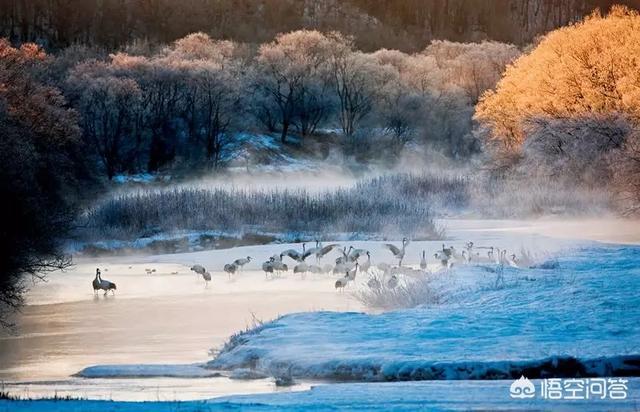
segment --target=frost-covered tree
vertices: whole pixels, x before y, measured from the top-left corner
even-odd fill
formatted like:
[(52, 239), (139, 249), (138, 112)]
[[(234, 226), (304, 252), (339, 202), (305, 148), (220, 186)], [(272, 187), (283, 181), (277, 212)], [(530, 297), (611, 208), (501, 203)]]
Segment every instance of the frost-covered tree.
[(625, 117), (618, 115), (595, 115), (559, 119), (544, 117), (529, 120), (525, 128), (528, 137), (523, 146), (521, 163), (520, 168), (526, 173), (542, 175), (549, 179), (569, 179), (582, 185), (607, 187), (611, 179), (609, 160), (610, 154), (621, 148), (631, 131), (631, 126)]
[(628, 214), (636, 215), (640, 214), (640, 130), (636, 127), (630, 131), (622, 147), (618, 150), (614, 152), (610, 158), (610, 165), (614, 178), (614, 182), (621, 205)]
[(527, 138), (525, 126), (528, 119), (547, 116), (554, 118), (619, 113), (624, 113), (632, 119), (640, 119), (640, 94), (638, 87), (640, 83), (640, 14), (622, 7), (615, 7), (610, 14), (604, 17), (596, 13), (577, 24), (558, 29), (544, 36), (536, 47), (509, 67), (496, 89), (483, 95), (477, 108), (475, 117), (481, 124), (489, 129), (489, 141), (497, 144), (501, 150), (513, 151), (518, 150)]
[(281, 132), (281, 139), (284, 144), (291, 125), (297, 124), (302, 136), (313, 133), (319, 124), (328, 114), (330, 105), (329, 88), (329, 72), (328, 59), (336, 44), (335, 40), (317, 31), (301, 30), (277, 36), (273, 42), (261, 46), (257, 58), (258, 69), (256, 83), (270, 102), (269, 106), (276, 109), (276, 113), (267, 115), (267, 119), (277, 117)]
[(25, 44), (15, 49), (5, 39), (0, 39), (0, 196), (6, 200), (0, 219), (1, 230), (0, 243), (0, 326), (9, 324), (8, 313), (22, 302), (22, 296), (28, 284), (24, 276), (43, 278), (47, 272), (69, 266), (69, 259), (61, 252), (59, 240), (67, 235), (75, 209), (75, 199), (80, 186), (79, 181), (87, 176), (89, 171), (84, 166), (81, 155), (80, 136), (76, 113), (68, 108), (59, 90), (42, 84), (34, 73), (42, 70), (42, 63), (47, 58), (43, 50), (33, 44)]
[(343, 134), (350, 139), (355, 135), (362, 122), (373, 110), (382, 90), (393, 77), (394, 73), (386, 66), (378, 63), (375, 57), (358, 51), (354, 51), (352, 41), (338, 34), (334, 34), (335, 41), (338, 46), (332, 50), (331, 61), (331, 70), (333, 78), (333, 83), (338, 102), (338, 118)]
[(118, 173), (127, 170), (129, 166), (127, 162), (136, 156), (141, 148), (140, 126), (139, 119), (141, 108), (141, 91), (136, 81), (130, 78), (115, 76), (109, 72), (108, 66), (101, 62), (94, 61), (78, 65), (68, 77), (68, 87), (73, 89), (76, 96), (76, 107), (81, 115), (81, 124), (85, 138), (96, 151), (103, 165), (109, 181)]

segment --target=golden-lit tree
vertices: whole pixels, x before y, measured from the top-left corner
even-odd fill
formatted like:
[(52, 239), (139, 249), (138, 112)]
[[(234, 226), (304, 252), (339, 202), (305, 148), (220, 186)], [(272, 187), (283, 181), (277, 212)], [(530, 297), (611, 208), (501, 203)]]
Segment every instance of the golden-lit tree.
[(606, 16), (595, 13), (580, 23), (553, 31), (542, 38), (537, 47), (508, 67), (496, 90), (484, 93), (476, 109), (475, 119), (488, 129), (488, 139), (507, 152), (517, 152), (527, 137), (527, 122), (540, 118), (570, 118), (578, 116), (601, 115), (619, 113), (634, 121), (640, 120), (640, 14), (618, 5)]

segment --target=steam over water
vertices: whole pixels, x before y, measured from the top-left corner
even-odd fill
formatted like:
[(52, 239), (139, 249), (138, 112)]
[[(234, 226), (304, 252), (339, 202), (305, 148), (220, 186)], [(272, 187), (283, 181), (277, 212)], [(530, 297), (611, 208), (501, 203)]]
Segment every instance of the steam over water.
[[(193, 253), (142, 257), (118, 257), (94, 260), (78, 260), (75, 267), (68, 272), (51, 274), (49, 282), (34, 285), (27, 298), (27, 305), (16, 319), (18, 326), (17, 335), (0, 335), (0, 378), (11, 393), (33, 396), (71, 393), (76, 396), (144, 400), (202, 399), (224, 394), (267, 392), (275, 390), (272, 380), (243, 381), (215, 378), (185, 380), (172, 378), (138, 379), (102, 379), (90, 380), (70, 377), (85, 367), (102, 364), (184, 364), (205, 362), (210, 359), (208, 349), (220, 347), (231, 334), (252, 324), (254, 318), (267, 321), (288, 313), (322, 310), (339, 311), (361, 311), (365, 308), (348, 293), (336, 293), (333, 288), (334, 279), (326, 275), (308, 276), (304, 280), (290, 273), (286, 278), (267, 282), (258, 267), (269, 255), (296, 245), (272, 245)], [(583, 238), (636, 243), (640, 240), (640, 231), (634, 222), (557, 222), (447, 220), (440, 223), (448, 229), (449, 243), (457, 244), (470, 239), (513, 249), (523, 246), (537, 250), (552, 252), (577, 243), (559, 237)], [(116, 282), (118, 289), (115, 296), (93, 295), (91, 283), (97, 266), (103, 270), (103, 278)], [(224, 263), (243, 256), (254, 256), (254, 261), (234, 280), (230, 282), (221, 270)], [(408, 248), (406, 264), (417, 265), (423, 248), (430, 252), (441, 247), (441, 241), (433, 242), (412, 242)], [(214, 279), (208, 287), (188, 268), (196, 263), (202, 264), (211, 270)], [(390, 259), (376, 242), (351, 242), (355, 247), (370, 247), (376, 260)], [(146, 275), (145, 268), (156, 268), (156, 274)], [(308, 384), (303, 382), (297, 389), (305, 388)]]

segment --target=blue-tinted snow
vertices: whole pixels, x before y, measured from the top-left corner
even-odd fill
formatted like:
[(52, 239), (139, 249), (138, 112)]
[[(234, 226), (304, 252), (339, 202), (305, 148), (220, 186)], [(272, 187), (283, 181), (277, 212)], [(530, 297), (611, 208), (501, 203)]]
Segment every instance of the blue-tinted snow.
[[(443, 381), (353, 384), (337, 384), (317, 386), (308, 391), (238, 396), (219, 398), (206, 402), (115, 402), (93, 401), (24, 401), (18, 402), (0, 401), (0, 411), (20, 412), (25, 411), (62, 411), (66, 412), (85, 411), (180, 411), (184, 412), (232, 410), (263, 411), (319, 411), (342, 410), (383, 411), (414, 411), (418, 410), (441, 411), (472, 410), (542, 410), (565, 411), (600, 411), (604, 410), (635, 411), (640, 400), (640, 379), (630, 378), (628, 384), (628, 398), (624, 400), (546, 400), (538, 396), (533, 399), (522, 400), (509, 398), (509, 387), (512, 381)], [(540, 384), (534, 381), (538, 390)]]
[(559, 268), (550, 270), (504, 268), (504, 286), (496, 286), (496, 274), (479, 268), (460, 268), (449, 277), (458, 278), (456, 289), (448, 291), (448, 302), (441, 305), (379, 314), (318, 312), (287, 315), (254, 332), (242, 335), (208, 366), (214, 369), (254, 368), (274, 375), (290, 368), (295, 376), (310, 378), (356, 380), (470, 379), (494, 379), (514, 376), (524, 370), (532, 376), (587, 374), (591, 375), (638, 374), (640, 364), (640, 247), (597, 246), (568, 252), (558, 258)]
[(200, 364), (187, 365), (171, 365), (153, 364), (147, 365), (141, 364), (125, 365), (98, 365), (85, 368), (75, 375), (79, 377), (90, 378), (101, 378), (116, 377), (120, 378), (151, 377), (173, 377), (192, 378), (213, 377), (220, 376), (219, 373), (204, 369)]

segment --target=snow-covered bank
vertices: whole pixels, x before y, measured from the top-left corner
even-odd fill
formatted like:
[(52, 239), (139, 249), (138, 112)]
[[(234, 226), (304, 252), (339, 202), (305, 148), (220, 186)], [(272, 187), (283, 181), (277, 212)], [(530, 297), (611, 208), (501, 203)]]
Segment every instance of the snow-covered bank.
[(379, 314), (321, 312), (289, 315), (232, 339), (225, 349), (209, 366), (213, 369), (253, 368), (272, 374), (291, 367), (292, 375), (307, 378), (370, 381), (428, 379), (470, 379), (507, 378), (526, 372), (533, 376), (609, 376), (613, 374), (640, 375), (640, 297), (637, 293), (640, 283), (640, 247), (597, 247), (593, 246), (558, 258), (559, 269), (505, 269), (502, 281), (496, 283), (497, 275), (478, 268), (460, 268), (451, 277), (464, 279), (459, 290), (450, 290), (449, 302), (442, 305)]
[(183, 365), (99, 365), (88, 367), (78, 372), (75, 376), (87, 378), (108, 378), (112, 377), (123, 378), (139, 378), (160, 377), (191, 378), (220, 377), (220, 373), (203, 368), (201, 364)]
[[(248, 395), (219, 398), (204, 402), (143, 402), (55, 401), (0, 401), (0, 411), (20, 412), (25, 411), (70, 412), (96, 410), (111, 412), (144, 411), (172, 412), (177, 411), (184, 412), (234, 410), (273, 411), (325, 411), (346, 410), (381, 411), (414, 411), (419, 410), (442, 411), (491, 410), (542, 410), (565, 411), (600, 411), (604, 410), (635, 411), (640, 400), (640, 379), (630, 378), (628, 384), (628, 398), (623, 400), (601, 399), (597, 398), (585, 400), (552, 400), (539, 397), (531, 399), (510, 399), (509, 388), (513, 381), (441, 381), (358, 384), (337, 384), (317, 386), (305, 391), (283, 392), (271, 394)], [(539, 388), (541, 382), (531, 381)]]

